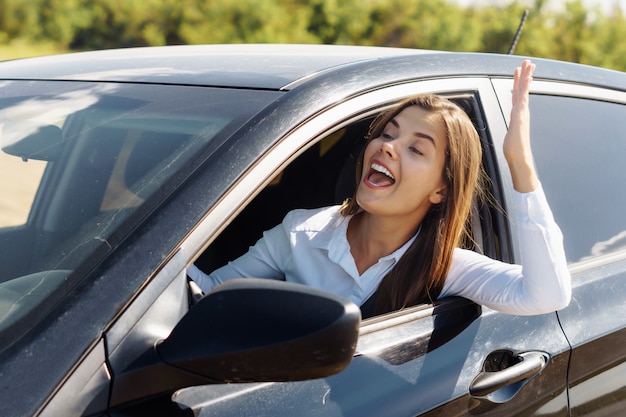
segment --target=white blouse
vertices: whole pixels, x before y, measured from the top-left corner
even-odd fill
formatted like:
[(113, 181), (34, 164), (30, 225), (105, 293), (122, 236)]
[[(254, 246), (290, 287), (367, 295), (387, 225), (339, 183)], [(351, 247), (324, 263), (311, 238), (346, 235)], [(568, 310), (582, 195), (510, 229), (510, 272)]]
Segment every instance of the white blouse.
[[(242, 277), (264, 278), (291, 281), (322, 289), (345, 297), (361, 306), (376, 290), (380, 282), (406, 251), (415, 237), (394, 252), (383, 257), (360, 276), (350, 250), (346, 233), (350, 217), (341, 217), (338, 205), (314, 210), (295, 210), (288, 213), (281, 224), (265, 232), (260, 240), (245, 254), (207, 276), (193, 264), (187, 271), (189, 277), (196, 281), (205, 293), (227, 280)], [(518, 212), (518, 232), (522, 265), (514, 265), (497, 261), (473, 251), (457, 248), (454, 253), (451, 267), (439, 297), (461, 296), (500, 312), (522, 315), (541, 314), (561, 309), (568, 305), (571, 297), (571, 280), (562, 243), (562, 234), (554, 219), (541, 187), (530, 193), (516, 193)]]

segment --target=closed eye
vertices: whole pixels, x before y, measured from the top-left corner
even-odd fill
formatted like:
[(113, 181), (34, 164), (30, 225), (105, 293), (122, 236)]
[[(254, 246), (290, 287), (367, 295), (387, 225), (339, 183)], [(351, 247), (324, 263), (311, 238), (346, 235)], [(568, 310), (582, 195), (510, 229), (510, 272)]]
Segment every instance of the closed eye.
[(419, 155), (423, 155), (423, 154), (420, 150), (415, 147), (409, 147), (409, 150), (414, 153)]

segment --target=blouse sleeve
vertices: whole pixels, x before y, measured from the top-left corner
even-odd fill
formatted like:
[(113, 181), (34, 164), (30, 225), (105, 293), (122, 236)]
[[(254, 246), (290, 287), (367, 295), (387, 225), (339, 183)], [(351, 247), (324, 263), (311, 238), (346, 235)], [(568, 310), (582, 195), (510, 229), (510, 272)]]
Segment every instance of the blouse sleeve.
[(571, 297), (571, 279), (563, 246), (563, 236), (553, 217), (541, 186), (531, 193), (516, 193), (518, 212), (518, 232), (521, 260), (521, 265), (513, 265), (493, 260), (487, 257), (471, 251), (459, 249), (455, 251), (453, 262), (440, 297), (454, 295), (465, 297), (495, 310), (512, 314), (525, 315), (542, 314), (562, 309), (569, 304)]
[(284, 263), (291, 253), (288, 233), (291, 214), (287, 214), (282, 223), (263, 233), (263, 237), (243, 255), (209, 274), (204, 273), (194, 265), (190, 266), (187, 271), (187, 275), (196, 282), (205, 293), (209, 292), (214, 287), (229, 280), (237, 278), (260, 278), (280, 280), (284, 279), (283, 268)]

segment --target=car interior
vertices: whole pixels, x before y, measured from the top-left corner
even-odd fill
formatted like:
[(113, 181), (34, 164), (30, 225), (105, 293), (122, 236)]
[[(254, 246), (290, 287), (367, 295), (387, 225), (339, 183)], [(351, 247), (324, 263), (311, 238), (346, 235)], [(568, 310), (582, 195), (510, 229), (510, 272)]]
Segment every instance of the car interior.
[[(113, 230), (151, 194), (149, 179), (155, 176), (168, 156), (180, 151), (192, 136), (181, 133), (151, 131), (140, 126), (133, 127), (110, 124), (84, 130), (75, 140), (74, 152), (62, 156), (60, 162), (73, 168), (62, 171), (66, 177), (60, 181), (64, 186), (51, 196), (49, 212), (37, 248), (40, 254), (50, 254), (54, 256), (39, 256), (36, 252), (34, 258), (39, 260), (36, 266), (38, 270), (57, 268), (73, 269), (82, 256), (67, 256), (67, 252), (84, 246), (91, 247), (99, 242), (89, 238), (96, 236), (104, 237)], [(51, 245), (58, 247), (60, 245), (69, 249), (50, 251)], [(70, 175), (78, 171), (83, 175)], [(108, 177), (108, 181), (101, 180)]]
[[(6, 229), (1, 237), (3, 270), (0, 279), (0, 329), (13, 324), (38, 305), (64, 283), (72, 273), (84, 263), (89, 268), (106, 253), (107, 249), (120, 233), (116, 231), (154, 191), (156, 177), (165, 175), (164, 164), (192, 143), (195, 135), (190, 132), (164, 132), (153, 129), (153, 124), (138, 120), (118, 121), (114, 122), (82, 125), (73, 133), (72, 126), (64, 126), (63, 130), (54, 125), (37, 126), (37, 129), (25, 129), (24, 124), (4, 129), (4, 134), (11, 134), (14, 127), (21, 140), (13, 148), (3, 147), (4, 151), (25, 160), (40, 158), (50, 161), (50, 175), (44, 177), (39, 198), (45, 200), (48, 210), (37, 219), (24, 226)], [(28, 247), (30, 252), (11, 253), (11, 245), (16, 248)], [(43, 149), (48, 152), (44, 155), (37, 155), (31, 151)], [(46, 187), (46, 181), (57, 183), (58, 187)], [(36, 132), (25, 138), (23, 132)], [(62, 146), (64, 140), (72, 146)], [(52, 142), (56, 146), (41, 146)]]
[[(212, 243), (208, 249), (194, 263), (202, 270), (209, 273), (241, 255), (262, 236), (263, 231), (273, 227), (280, 223), (288, 211), (298, 208), (314, 208), (339, 204), (352, 196), (356, 186), (356, 169), (357, 161), (365, 143), (365, 139), (373, 117), (367, 117), (323, 138), (305, 151), (294, 161), (276, 176), (274, 180), (259, 193)], [(497, 244), (500, 231), (493, 222), (494, 210), (500, 210), (491, 197), (486, 201), (478, 202), (473, 213), (470, 227), (472, 234), (472, 241), (464, 243), (468, 247), (496, 258), (501, 256), (500, 249)], [(487, 132), (483, 125), (477, 100), (472, 93), (450, 97), (467, 112), (474, 122), (483, 142), (484, 155), (483, 162), (485, 172), (490, 173), (493, 160), (488, 143)], [(493, 197), (493, 190), (488, 189), (487, 194)]]

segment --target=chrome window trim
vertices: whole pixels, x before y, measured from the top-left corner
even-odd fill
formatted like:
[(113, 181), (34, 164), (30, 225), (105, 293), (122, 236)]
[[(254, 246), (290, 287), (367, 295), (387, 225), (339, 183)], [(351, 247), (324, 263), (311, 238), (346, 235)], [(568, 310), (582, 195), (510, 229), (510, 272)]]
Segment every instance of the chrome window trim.
[(570, 264), (569, 267), (570, 273), (573, 275), (596, 269), (601, 267), (622, 261), (626, 259), (626, 249), (621, 250), (617, 251), (604, 255), (600, 255), (586, 259), (581, 260)]
[[(622, 104), (626, 104), (626, 92), (617, 91), (605, 88), (573, 83), (550, 81), (535, 79), (531, 85), (530, 94), (553, 95), (604, 101)], [(497, 78), (493, 78), (492, 82), (498, 96), (501, 100), (502, 109), (508, 125), (510, 119), (512, 79)]]

